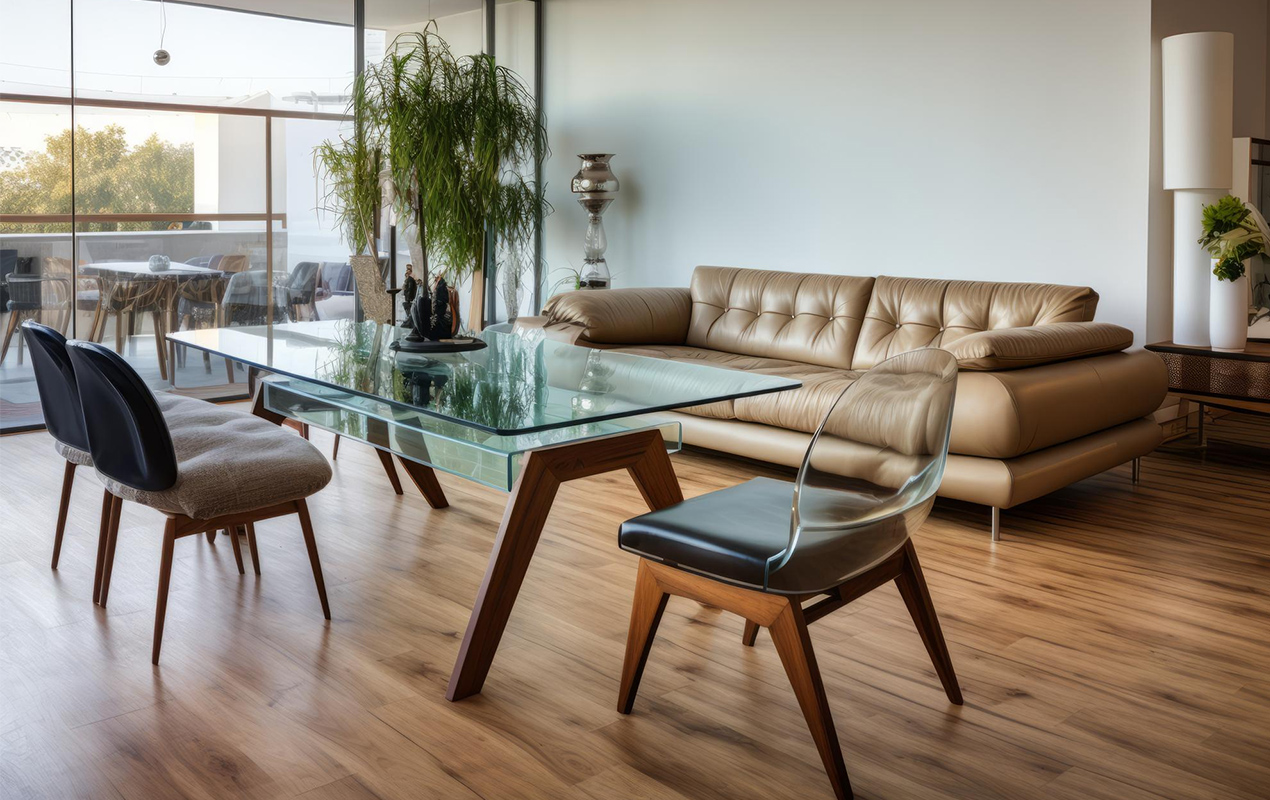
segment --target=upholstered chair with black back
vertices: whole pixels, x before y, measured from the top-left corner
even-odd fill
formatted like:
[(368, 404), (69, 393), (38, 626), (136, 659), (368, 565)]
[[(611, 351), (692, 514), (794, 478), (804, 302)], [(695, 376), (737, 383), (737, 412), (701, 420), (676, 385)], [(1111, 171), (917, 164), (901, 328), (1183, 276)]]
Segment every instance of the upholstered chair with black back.
[[(73, 342), (67, 347), (73, 365), (89, 448), (97, 472), (114, 498), (110, 513), (99, 602), (106, 605), (124, 500), (155, 508), (167, 517), (163, 541), (152, 655), (152, 662), (158, 664), (176, 540), (185, 536), (247, 525), (254, 551), (254, 522), (292, 514), (298, 516), (325, 618), (331, 618), (306, 498), (323, 488), (332, 476), (326, 459), (310, 443), (250, 414), (205, 403), (161, 414), (153, 394), (124, 360), (107, 348), (88, 342)], [(230, 536), (236, 550), (238, 536)]]
[(619, 536), (620, 548), (641, 556), (620, 691), (619, 711), (630, 713), (660, 618), (670, 595), (682, 596), (738, 614), (747, 620), (744, 643), (753, 646), (759, 627), (768, 628), (838, 798), (851, 798), (851, 786), (806, 626), (885, 583), (894, 580), (924, 642), (950, 703), (961, 704), (961, 693), (911, 538), (929, 513), (944, 471), (957, 375), (957, 359), (943, 350), (923, 349), (900, 354), (869, 370), (842, 392), (816, 431), (794, 483), (762, 477), (623, 522)]
[[(72, 365), (67, 350), (67, 340), (57, 330), (28, 319), (22, 325), (21, 334), (29, 349), (46, 429), (53, 438), (56, 451), (65, 461), (63, 481), (52, 556), (52, 568), (57, 569), (61, 551), (76, 467), (93, 467)], [(103, 547), (112, 497), (108, 490), (103, 495), (102, 517), (93, 594), (94, 601), (98, 600), (101, 578)], [(156, 396), (156, 402), (163, 414), (182, 404), (203, 405), (201, 401), (164, 393)]]
[(287, 311), (288, 321), (314, 320), (318, 317), (315, 304), (320, 265), (316, 262), (300, 262), (292, 269), (279, 289), (281, 300)]

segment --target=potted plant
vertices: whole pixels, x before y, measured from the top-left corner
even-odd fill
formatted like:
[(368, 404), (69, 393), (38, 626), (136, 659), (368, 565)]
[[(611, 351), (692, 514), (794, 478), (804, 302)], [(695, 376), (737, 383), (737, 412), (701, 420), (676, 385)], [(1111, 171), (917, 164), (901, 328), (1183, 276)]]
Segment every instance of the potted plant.
[[(315, 149), (315, 160), (325, 191), (321, 201), (321, 208), (334, 216), (337, 226), (350, 249), (350, 262), (355, 274), (376, 276), (380, 275), (376, 238), (377, 220), (381, 208), (380, 157), (371, 147), (368, 137), (356, 133), (350, 138), (341, 137), (337, 140), (324, 142)], [(382, 311), (375, 317), (383, 322)]]
[(1213, 278), (1211, 282), (1209, 316), (1211, 346), (1215, 350), (1226, 352), (1242, 352), (1247, 342), (1249, 298), (1246, 261), (1266, 252), (1270, 242), (1270, 234), (1264, 217), (1235, 196), (1228, 195), (1203, 208), (1202, 237), (1197, 241), (1211, 254)]
[(430, 308), (453, 308), (457, 295), (452, 288), (462, 281), (472, 279), (472, 301), (468, 322), (476, 331), (484, 326), (484, 265), (496, 263), (495, 252), (518, 256), (540, 217), (551, 209), (531, 176), (537, 155), (546, 153), (546, 131), (531, 92), (515, 74), (485, 54), (455, 57), (431, 22), (423, 32), (397, 36), (381, 63), (368, 66), (354, 83), (350, 108), (368, 152), (380, 152), (387, 190), (420, 275), (420, 299)]

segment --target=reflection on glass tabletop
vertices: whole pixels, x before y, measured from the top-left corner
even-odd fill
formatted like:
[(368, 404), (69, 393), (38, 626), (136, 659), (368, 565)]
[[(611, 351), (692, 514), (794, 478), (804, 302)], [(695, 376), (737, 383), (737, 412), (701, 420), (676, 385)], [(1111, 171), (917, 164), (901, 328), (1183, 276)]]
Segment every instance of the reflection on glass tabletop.
[(398, 353), (387, 345), (406, 334), (406, 329), (374, 323), (336, 320), (197, 330), (168, 334), (169, 340), (279, 374), (330, 387), (336, 393), (350, 392), (378, 399), (500, 435), (512, 435), (575, 425), (581, 422), (614, 419), (797, 388), (799, 381), (761, 374), (594, 349), (544, 339), (539, 331), (482, 332), (488, 347), (478, 351), (432, 356)]

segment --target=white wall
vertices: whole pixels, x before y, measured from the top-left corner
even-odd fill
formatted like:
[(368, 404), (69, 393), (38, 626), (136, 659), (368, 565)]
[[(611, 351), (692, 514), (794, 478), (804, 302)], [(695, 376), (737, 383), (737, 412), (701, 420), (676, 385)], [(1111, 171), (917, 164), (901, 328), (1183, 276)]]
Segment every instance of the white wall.
[(548, 269), (580, 265), (585, 216), (567, 189), (579, 152), (610, 152), (623, 189), (605, 218), (617, 286), (686, 284), (693, 266), (703, 263), (851, 274), (883, 274), (1088, 284), (1103, 295), (1098, 317), (1131, 327), (1142, 344), (1146, 326), (1151, 0), (836, 0), (730, 0), (549, 0), (545, 10), (545, 100), (553, 155), (546, 167), (549, 198), (557, 210), (545, 223)]
[(1162, 101), (1160, 39), (1176, 34), (1199, 31), (1225, 31), (1235, 34), (1235, 101), (1233, 127), (1235, 137), (1265, 137), (1270, 135), (1270, 30), (1270, 4), (1265, 0), (1206, 0), (1200, 4), (1193, 0), (1152, 0), (1152, 78), (1149, 265), (1148, 270), (1148, 311), (1147, 336), (1150, 341), (1168, 340), (1172, 332), (1173, 200), (1162, 186)]

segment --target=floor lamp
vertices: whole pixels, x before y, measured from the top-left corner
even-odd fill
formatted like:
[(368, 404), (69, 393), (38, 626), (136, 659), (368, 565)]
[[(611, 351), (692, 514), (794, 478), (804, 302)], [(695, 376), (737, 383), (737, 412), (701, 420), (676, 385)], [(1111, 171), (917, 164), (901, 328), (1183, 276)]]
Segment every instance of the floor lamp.
[(1233, 95), (1234, 73), (1234, 34), (1222, 32), (1198, 32), (1172, 36), (1162, 39), (1163, 137), (1163, 188), (1174, 192), (1173, 303), (1173, 341), (1178, 344), (1207, 347), (1210, 343), (1209, 318), (1210, 255), (1196, 242), (1201, 237), (1202, 207), (1229, 193), (1232, 179)]

